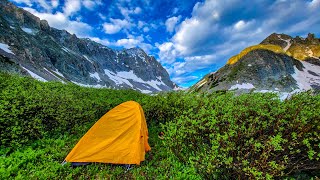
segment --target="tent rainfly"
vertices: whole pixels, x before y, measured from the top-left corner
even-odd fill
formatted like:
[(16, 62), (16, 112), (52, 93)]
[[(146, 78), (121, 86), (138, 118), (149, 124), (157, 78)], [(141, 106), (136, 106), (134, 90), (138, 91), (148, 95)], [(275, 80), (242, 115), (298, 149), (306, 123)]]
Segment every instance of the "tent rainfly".
[(139, 103), (132, 101), (128, 101), (117, 106), (108, 112), (98, 120), (80, 140), (65, 159), (65, 161), (77, 163), (94, 162), (118, 164), (135, 164), (139, 165), (141, 161), (145, 161), (145, 152), (151, 151), (151, 149), (148, 143), (148, 131), (146, 121), (143, 110)]

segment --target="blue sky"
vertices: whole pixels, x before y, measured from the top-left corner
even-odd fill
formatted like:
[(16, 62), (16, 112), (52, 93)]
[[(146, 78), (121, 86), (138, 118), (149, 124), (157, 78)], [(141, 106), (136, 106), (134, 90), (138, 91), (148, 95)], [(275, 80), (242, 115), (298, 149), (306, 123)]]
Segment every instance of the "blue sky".
[(273, 32), (287, 34), (293, 36), (305, 36), (310, 32), (315, 33), (319, 39), (320, 33), (320, 0), (191, 0), (70, 0), (10, 0), (14, 3), (39, 17), (48, 21), (50, 26), (60, 29), (65, 29), (79, 37), (86, 37), (110, 47), (118, 49), (136, 47), (141, 47), (149, 54), (155, 56), (168, 71), (172, 80), (182, 87), (190, 87), (208, 73), (215, 71), (224, 65), (230, 57), (238, 53), (247, 46), (257, 44)]

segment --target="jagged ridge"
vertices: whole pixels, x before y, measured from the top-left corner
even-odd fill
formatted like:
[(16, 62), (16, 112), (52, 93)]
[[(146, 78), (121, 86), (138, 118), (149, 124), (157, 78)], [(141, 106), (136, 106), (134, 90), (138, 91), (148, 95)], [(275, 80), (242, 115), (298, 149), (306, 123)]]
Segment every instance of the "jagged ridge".
[[(167, 72), (153, 56), (148, 56), (142, 49), (138, 48), (119, 50), (114, 50), (89, 39), (82, 39), (64, 30), (60, 30), (50, 27), (47, 21), (41, 20), (37, 17), (5, 0), (0, 0), (0, 55), (19, 65), (20, 69), (15, 71), (21, 74), (29, 74), (35, 78), (45, 81), (50, 81), (54, 80), (64, 82), (71, 82), (79, 85), (95, 87), (104, 87), (120, 89), (129, 88), (141, 91), (147, 93), (172, 90), (175, 87)], [(9, 68), (0, 67), (0, 70), (5, 71)]]

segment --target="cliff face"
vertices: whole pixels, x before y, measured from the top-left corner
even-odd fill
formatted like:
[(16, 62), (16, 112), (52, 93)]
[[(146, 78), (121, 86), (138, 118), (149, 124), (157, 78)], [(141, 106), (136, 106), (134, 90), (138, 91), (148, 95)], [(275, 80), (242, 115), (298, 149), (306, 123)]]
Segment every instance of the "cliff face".
[(146, 54), (142, 49), (138, 48), (119, 50), (114, 50), (89, 39), (82, 39), (64, 30), (60, 30), (50, 27), (46, 21), (42, 20), (28, 12), (15, 6), (5, 0), (0, 0), (0, 57), (2, 65), (0, 71), (15, 72), (22, 74), (28, 74), (37, 79), (45, 81), (50, 81), (54, 80), (64, 82), (71, 82), (82, 86), (103, 87), (122, 89), (130, 88), (147, 93), (172, 90), (175, 87), (167, 72), (155, 58)]
[(320, 40), (316, 38), (313, 34), (309, 34), (307, 38), (297, 37), (293, 38), (287, 35), (281, 34), (272, 34), (264, 40), (258, 45), (252, 46), (245, 49), (237, 55), (230, 58), (227, 64), (216, 72), (208, 74), (191, 88), (191, 91), (206, 91), (210, 92), (222, 90), (235, 90), (239, 92), (259, 91), (262, 92), (270, 91), (277, 92), (288, 92), (315, 89), (320, 89), (320, 56), (319, 52), (320, 48)]

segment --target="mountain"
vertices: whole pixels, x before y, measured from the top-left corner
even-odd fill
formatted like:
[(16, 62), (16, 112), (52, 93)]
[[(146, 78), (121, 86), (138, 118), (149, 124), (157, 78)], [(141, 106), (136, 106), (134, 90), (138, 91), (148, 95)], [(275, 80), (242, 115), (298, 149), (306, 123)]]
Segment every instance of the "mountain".
[(175, 87), (173, 83), (170, 79), (168, 73), (153, 56), (148, 56), (141, 48), (135, 48), (120, 50), (116, 50), (112, 49), (86, 38), (79, 38), (75, 35), (64, 30), (60, 30), (50, 27), (47, 21), (41, 20), (37, 17), (5, 0), (0, 0), (0, 71), (11, 72), (25, 75), (29, 75), (41, 81), (60, 81), (64, 83), (71, 82), (82, 86), (99, 87), (103, 87), (119, 89), (124, 89), (131, 88), (146, 93), (171, 90)]
[(249, 92), (251, 91), (266, 92), (270, 91), (275, 92), (288, 92), (286, 93), (315, 89), (320, 90), (320, 39), (318, 39), (312, 34), (308, 34), (307, 38), (296, 37), (294, 38), (288, 35), (273, 33), (259, 44), (245, 49), (239, 54), (232, 57), (228, 60), (227, 64), (217, 71), (206, 75), (206, 76), (189, 89), (191, 91), (210, 92), (222, 90), (234, 90), (237, 92)]

